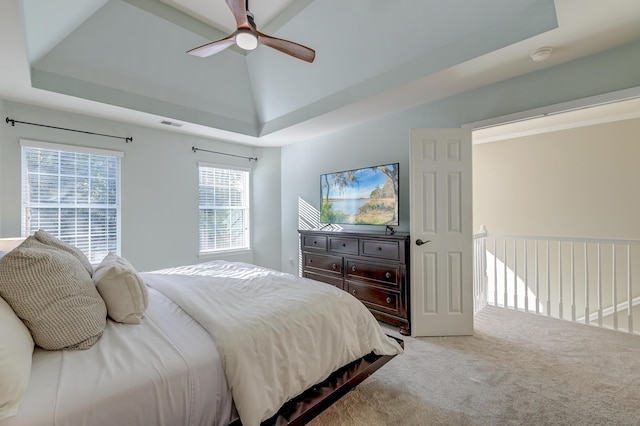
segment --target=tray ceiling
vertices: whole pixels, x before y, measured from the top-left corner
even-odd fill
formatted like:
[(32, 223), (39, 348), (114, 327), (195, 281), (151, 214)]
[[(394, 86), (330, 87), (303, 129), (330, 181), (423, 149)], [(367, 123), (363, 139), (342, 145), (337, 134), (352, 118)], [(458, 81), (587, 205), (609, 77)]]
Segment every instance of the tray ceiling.
[[(287, 144), (362, 121), (440, 99), (450, 95), (583, 56), (640, 38), (640, 1), (615, 0), (622, 7), (612, 11), (603, 9), (601, 0), (486, 0), (482, 1), (444, 0), (390, 2), (379, 0), (302, 0), (252, 1), (249, 5), (260, 31), (309, 46), (317, 51), (316, 62), (309, 64), (263, 46), (248, 54), (234, 47), (205, 59), (188, 56), (185, 51), (234, 32), (235, 20), (222, 0), (8, 0), (0, 6), (0, 27), (3, 35), (0, 49), (18, 62), (0, 73), (12, 74), (27, 87), (0, 83), (0, 97), (35, 103), (159, 128), (161, 119), (184, 124), (172, 130), (261, 146)], [(560, 47), (548, 61), (534, 64), (527, 55), (533, 50), (545, 45)], [(615, 24), (615, 31), (603, 26), (602, 14), (607, 14)]]

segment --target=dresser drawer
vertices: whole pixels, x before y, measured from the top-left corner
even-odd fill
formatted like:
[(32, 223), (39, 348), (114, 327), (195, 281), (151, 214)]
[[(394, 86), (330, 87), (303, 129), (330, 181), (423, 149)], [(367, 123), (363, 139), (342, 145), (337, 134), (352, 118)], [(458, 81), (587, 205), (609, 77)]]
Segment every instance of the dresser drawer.
[(401, 316), (403, 315), (403, 310), (401, 304), (401, 300), (400, 293), (371, 286), (365, 284), (361, 284), (349, 281), (347, 284), (349, 292), (365, 304), (369, 308), (396, 315)]
[(303, 277), (333, 285), (334, 286), (340, 289), (343, 289), (343, 280), (341, 276), (335, 277), (337, 276), (330, 276), (316, 273), (308, 271), (303, 271)]
[(346, 259), (346, 269), (347, 279), (354, 279), (352, 278), (362, 279), (397, 288), (400, 288), (400, 280), (401, 274), (399, 265), (372, 264), (370, 263)]
[(371, 257), (400, 261), (400, 250), (399, 243), (395, 241), (390, 241), (362, 240), (362, 248), (361, 255)]
[(329, 250), (332, 252), (357, 255), (358, 253), (358, 244), (359, 240), (354, 238), (335, 238), (331, 237), (329, 241)]
[(316, 249), (326, 251), (327, 247), (328, 238), (325, 236), (307, 235), (303, 235), (302, 240), (302, 245), (304, 249)]
[(304, 270), (316, 270), (316, 272), (329, 273), (335, 274), (341, 277), (342, 275), (342, 258), (337, 256), (332, 256), (310, 253), (304, 253)]

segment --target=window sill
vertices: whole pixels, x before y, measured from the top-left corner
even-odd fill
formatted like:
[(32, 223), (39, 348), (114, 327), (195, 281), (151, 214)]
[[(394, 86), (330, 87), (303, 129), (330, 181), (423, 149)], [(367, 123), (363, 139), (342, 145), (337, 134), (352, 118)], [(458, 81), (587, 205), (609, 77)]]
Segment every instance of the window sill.
[(252, 249), (238, 249), (236, 250), (225, 250), (205, 252), (200, 252), (197, 257), (201, 260), (218, 259), (223, 257), (234, 256), (238, 256), (243, 255), (252, 254)]

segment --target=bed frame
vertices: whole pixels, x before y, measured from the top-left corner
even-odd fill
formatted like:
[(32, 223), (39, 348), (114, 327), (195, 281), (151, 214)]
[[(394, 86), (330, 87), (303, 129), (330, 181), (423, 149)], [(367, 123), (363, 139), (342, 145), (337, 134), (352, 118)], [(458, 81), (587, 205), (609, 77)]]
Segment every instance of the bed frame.
[[(337, 370), (324, 381), (316, 385), (284, 404), (275, 416), (262, 422), (261, 426), (303, 426), (329, 407), (347, 393), (396, 356), (397, 355), (377, 355), (370, 353), (363, 357)], [(243, 426), (239, 418), (229, 426)], [(396, 340), (404, 349), (404, 341), (392, 336), (388, 336)]]

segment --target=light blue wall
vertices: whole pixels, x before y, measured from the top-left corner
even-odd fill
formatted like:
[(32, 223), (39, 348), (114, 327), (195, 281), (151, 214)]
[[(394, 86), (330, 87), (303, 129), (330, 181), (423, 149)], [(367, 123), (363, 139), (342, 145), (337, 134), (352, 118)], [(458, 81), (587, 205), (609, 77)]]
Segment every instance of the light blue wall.
[[(120, 140), (19, 124), (13, 127), (1, 122), (0, 139), (0, 237), (19, 236), (21, 231), (20, 214), (20, 138), (123, 151), (122, 168), (122, 254), (139, 270), (149, 270), (201, 261), (198, 257), (198, 161), (253, 167), (253, 185), (258, 188), (269, 186), (272, 192), (279, 193), (279, 148), (265, 148), (257, 152), (251, 147), (126, 124), (6, 101), (0, 104), (3, 119), (8, 115), (13, 119), (113, 135), (134, 137), (133, 143), (128, 144)], [(264, 266), (279, 268), (281, 263), (279, 249), (274, 250), (271, 241), (280, 246), (280, 195), (252, 200), (252, 205), (260, 211), (253, 215), (255, 249), (253, 253), (225, 257), (225, 259), (259, 263)], [(192, 153), (191, 146), (245, 156), (260, 156), (259, 166), (247, 160), (201, 152)]]
[(18, 139), (24, 138), (121, 150), (125, 153), (122, 165), (122, 204), (123, 208), (122, 253), (141, 271), (197, 261), (197, 162), (229, 163), (247, 166), (247, 161), (204, 153), (192, 154), (191, 146), (243, 155), (260, 157), (257, 163), (249, 164), (253, 169), (253, 254), (227, 258), (246, 261), (294, 273), (298, 270), (298, 198), (317, 208), (319, 204), (319, 175), (323, 173), (396, 161), (400, 163), (401, 176), (400, 231), (409, 231), (409, 133), (411, 127), (456, 127), (474, 121), (632, 87), (640, 86), (640, 42), (570, 63), (516, 78), (382, 118), (356, 125), (344, 130), (280, 148), (259, 149), (52, 110), (0, 100), (1, 120), (8, 115), (15, 119), (134, 137), (132, 144), (104, 138), (21, 125), (12, 127), (2, 122), (0, 132), (0, 237), (20, 235), (20, 151)]
[(280, 224), (280, 208), (281, 204), (280, 187), (280, 148), (261, 148), (254, 150), (258, 159), (254, 166), (254, 176), (252, 188), (252, 227), (253, 259), (256, 264), (279, 270), (281, 265), (280, 252), (281, 243)]
[[(283, 270), (297, 270), (298, 253), (298, 197), (303, 199), (317, 209), (319, 205), (319, 175), (326, 172), (396, 161), (400, 162), (401, 173), (400, 182), (401, 211), (399, 231), (409, 230), (409, 179), (408, 175), (410, 128), (459, 127), (467, 123), (609, 92), (640, 86), (640, 41), (632, 44), (568, 63), (518, 77), (379, 119), (354, 126), (348, 129), (291, 145), (282, 148), (282, 252)], [(296, 261), (294, 266), (287, 262), (291, 256)]]

